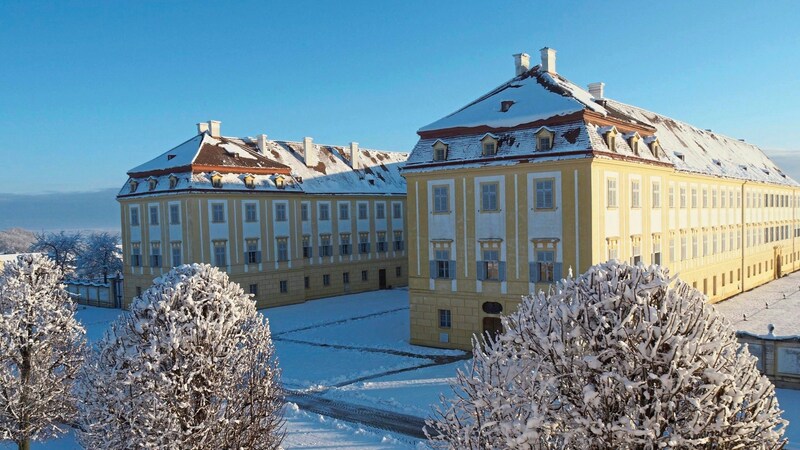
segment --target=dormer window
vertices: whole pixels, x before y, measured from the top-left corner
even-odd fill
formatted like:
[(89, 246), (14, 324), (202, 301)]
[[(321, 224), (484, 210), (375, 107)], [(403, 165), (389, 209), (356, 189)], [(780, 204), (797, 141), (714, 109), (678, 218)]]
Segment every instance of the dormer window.
[(645, 142), (646, 142), (651, 152), (654, 157), (659, 158), (662, 153), (662, 150), (658, 138), (653, 136), (645, 137)]
[(250, 189), (254, 189), (255, 187), (255, 179), (254, 175), (250, 174), (246, 174), (243, 178), (246, 188)]
[(490, 133), (486, 133), (481, 140), (482, 146), (482, 156), (492, 156), (497, 153), (498, 143), (498, 138)]
[(213, 172), (211, 175), (211, 181), (212, 187), (217, 188), (222, 188), (222, 176), (223, 175), (218, 172)]
[(169, 189), (175, 189), (177, 186), (178, 181), (178, 177), (174, 175), (170, 175), (169, 178)]
[(501, 105), (500, 112), (506, 112), (512, 107), (515, 102), (511, 100), (504, 100), (506, 101), (501, 101)]
[(275, 184), (278, 189), (285, 189), (286, 184), (286, 180), (285, 177), (278, 175), (275, 179)]
[(605, 127), (601, 129), (605, 142), (610, 151), (615, 151), (616, 147), (616, 137), (618, 133), (617, 128), (613, 127)]
[(679, 159), (682, 161), (685, 161), (685, 155), (682, 153), (678, 152), (674, 152), (674, 155)]
[(554, 131), (546, 127), (541, 127), (535, 132), (536, 144), (536, 151), (548, 151), (553, 148), (554, 136), (555, 135)]
[(447, 159), (448, 144), (447, 144), (440, 140), (437, 140), (433, 145), (433, 161), (443, 161)]
[(139, 182), (135, 180), (131, 180), (130, 183), (130, 192), (132, 193), (136, 191), (138, 187)]
[(640, 154), (639, 148), (640, 138), (641, 140), (640, 135), (636, 132), (633, 133), (627, 137), (628, 143), (631, 149), (635, 155), (639, 156)]
[(158, 181), (156, 178), (152, 177), (151, 176), (148, 180), (148, 187), (149, 191), (153, 191), (157, 187)]

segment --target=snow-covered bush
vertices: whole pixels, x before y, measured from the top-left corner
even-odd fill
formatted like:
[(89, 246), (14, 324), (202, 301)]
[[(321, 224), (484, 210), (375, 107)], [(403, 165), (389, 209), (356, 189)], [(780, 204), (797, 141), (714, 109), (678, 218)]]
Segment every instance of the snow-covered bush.
[(226, 274), (211, 266), (194, 264), (174, 268), (133, 301), (130, 315), (122, 316), (111, 328), (86, 364), (79, 391), (81, 399), (79, 440), (87, 448), (140, 449), (266, 449), (277, 448), (282, 440), (281, 396), (278, 381), (279, 374), (267, 320), (256, 311), (254, 301), (236, 283), (230, 282)]
[(5, 264), (0, 275), (0, 440), (13, 440), (22, 448), (27, 448), (31, 440), (42, 440), (54, 437), (64, 431), (63, 426), (73, 421), (75, 409), (72, 387), (83, 360), (84, 330), (74, 317), (75, 306), (60, 281), (63, 275), (57, 265), (47, 257), (31, 254), (18, 256), (17, 260)]
[(669, 277), (666, 270), (610, 262), (592, 267), (579, 278), (564, 280), (557, 291), (525, 297), (516, 312), (503, 319), (504, 332), (495, 340), (475, 342), (471, 371), (458, 373), (454, 400), (441, 399), (445, 404), (436, 410), (436, 418), (428, 421), (428, 432), (434, 447), (462, 449), (493, 448), (556, 449), (781, 449), (784, 422), (781, 418), (772, 383), (757, 371), (755, 357), (738, 344), (732, 326), (705, 301), (703, 295), (686, 284)]

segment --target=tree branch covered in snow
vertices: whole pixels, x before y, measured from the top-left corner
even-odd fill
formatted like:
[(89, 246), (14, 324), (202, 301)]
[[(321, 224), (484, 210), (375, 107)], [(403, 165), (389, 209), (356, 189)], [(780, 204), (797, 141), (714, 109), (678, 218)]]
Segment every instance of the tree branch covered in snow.
[(119, 236), (105, 232), (95, 232), (90, 234), (85, 237), (76, 262), (78, 276), (84, 279), (95, 280), (103, 279), (103, 282), (108, 282), (108, 276), (122, 270), (122, 252), (119, 243)]
[(30, 247), (35, 241), (35, 235), (33, 232), (20, 228), (12, 228), (0, 231), (0, 254), (9, 254), (27, 252)]
[(35, 241), (29, 251), (44, 253), (53, 259), (64, 275), (69, 275), (74, 269), (76, 260), (81, 251), (81, 244), (82, 236), (79, 232), (71, 233), (67, 233), (63, 230), (58, 233), (45, 232), (35, 233)]
[(495, 340), (475, 342), (471, 370), (458, 372), (455, 400), (447, 400), (428, 423), (428, 433), (435, 447), (461, 449), (495, 448), (556, 449), (781, 449), (784, 424), (771, 382), (757, 371), (755, 357), (737, 342), (732, 326), (707, 303), (703, 295), (686, 284), (669, 277), (667, 271), (655, 266), (648, 268), (610, 262), (592, 267), (579, 278), (564, 280), (558, 291), (524, 297), (517, 312), (503, 318), (504, 332)]
[(75, 409), (72, 386), (83, 359), (84, 330), (74, 317), (74, 304), (60, 282), (63, 274), (53, 261), (41, 255), (20, 255), (16, 261), (5, 264), (0, 279), (0, 440), (11, 439), (22, 446), (31, 439), (38, 440), (54, 437), (64, 431), (62, 425), (72, 421)]
[(226, 274), (211, 266), (194, 264), (174, 268), (134, 301), (130, 315), (122, 316), (111, 328), (85, 366), (85, 374), (79, 387), (82, 398), (79, 439), (86, 448), (138, 449), (142, 448), (249, 449), (270, 449), (278, 447), (283, 438), (281, 413), (282, 399), (278, 382), (279, 372), (267, 320), (256, 311), (254, 302), (236, 283), (230, 282)]

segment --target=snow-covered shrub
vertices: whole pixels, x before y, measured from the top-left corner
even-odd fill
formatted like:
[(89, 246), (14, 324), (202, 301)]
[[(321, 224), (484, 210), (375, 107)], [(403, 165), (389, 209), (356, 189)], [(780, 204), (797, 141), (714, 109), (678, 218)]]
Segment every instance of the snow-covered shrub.
[(17, 260), (5, 264), (0, 275), (0, 440), (13, 440), (26, 449), (31, 440), (42, 440), (57, 436), (64, 431), (64, 426), (74, 419), (75, 407), (72, 387), (83, 360), (84, 330), (74, 317), (75, 306), (60, 281), (63, 275), (57, 265), (47, 257), (29, 254), (19, 256)]
[(557, 291), (525, 297), (516, 312), (503, 319), (504, 332), (495, 340), (474, 342), (472, 370), (458, 374), (454, 400), (441, 399), (445, 404), (436, 410), (436, 418), (428, 421), (428, 433), (434, 447), (461, 449), (495, 448), (548, 449), (781, 449), (785, 422), (781, 417), (772, 383), (757, 371), (755, 357), (738, 344), (732, 326), (705, 301), (703, 295), (686, 284), (669, 277), (666, 270), (610, 262), (593, 267), (576, 279), (564, 280)]
[(267, 320), (256, 311), (254, 302), (236, 283), (230, 282), (226, 274), (211, 266), (194, 264), (174, 268), (133, 301), (130, 315), (122, 316), (111, 328), (85, 365), (85, 375), (79, 384), (81, 400), (79, 441), (87, 448), (140, 449), (276, 449), (282, 440), (281, 396), (278, 381), (279, 374)]

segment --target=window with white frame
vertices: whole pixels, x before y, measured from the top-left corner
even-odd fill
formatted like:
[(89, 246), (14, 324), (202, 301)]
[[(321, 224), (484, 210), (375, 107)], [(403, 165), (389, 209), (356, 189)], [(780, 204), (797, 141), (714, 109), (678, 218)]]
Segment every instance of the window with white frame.
[(683, 209), (687, 208), (687, 198), (686, 187), (681, 186), (679, 189), (679, 206), (682, 210)]
[(607, 178), (607, 191), (606, 195), (607, 201), (607, 207), (612, 208), (617, 207), (617, 178)]
[(349, 255), (352, 253), (351, 242), (351, 235), (348, 233), (340, 233), (340, 255)]
[(370, 249), (369, 232), (359, 232), (359, 253), (364, 254), (370, 253)]
[(303, 235), (302, 238), (302, 244), (303, 258), (311, 258), (313, 255), (313, 250), (311, 245), (310, 236), (311, 235)]
[(376, 211), (376, 219), (382, 220), (386, 218), (385, 208), (386, 209), (385, 203), (381, 202), (377, 202), (375, 205)]
[(287, 203), (275, 203), (275, 222), (287, 222)]
[(550, 282), (554, 281), (555, 273), (554, 274), (555, 264), (555, 250), (538, 250), (536, 253), (536, 261), (538, 264), (538, 282)]
[(386, 239), (386, 232), (384, 231), (377, 231), (376, 234), (377, 252), (387, 252), (388, 250), (388, 243)]
[(261, 262), (261, 252), (259, 248), (259, 238), (250, 238), (245, 240), (246, 246), (245, 259), (247, 264), (257, 264)]
[(535, 209), (540, 210), (553, 210), (555, 205), (554, 198), (554, 179), (541, 179), (535, 181)]
[(703, 188), (702, 191), (702, 208), (708, 208), (708, 192), (707, 188)]
[(498, 249), (482, 249), (482, 260), (478, 262), (478, 280), (491, 280), (498, 281), (502, 280), (501, 271), (500, 253)]
[(398, 202), (393, 202), (392, 205), (393, 211), (393, 215), (391, 216), (395, 219), (400, 219), (403, 217), (402, 212), (402, 203)]
[(668, 192), (668, 207), (670, 208), (674, 208), (675, 203), (674, 192), (674, 185), (670, 184)]
[(309, 205), (306, 203), (301, 203), (301, 221), (305, 222), (309, 220)]
[(683, 233), (680, 238), (681, 248), (681, 260), (683, 261), (688, 259), (688, 257), (687, 236)]
[(660, 202), (661, 198), (661, 183), (658, 181), (653, 181), (651, 185), (651, 203), (652, 208), (660, 208), (661, 206)]
[(329, 221), (330, 219), (330, 205), (327, 203), (320, 203), (318, 206), (318, 217), (320, 221)]
[(289, 259), (288, 242), (288, 238), (284, 237), (276, 237), (277, 247), (277, 261), (288, 261)]
[(157, 205), (153, 205), (149, 207), (149, 224), (152, 225), (159, 225), (160, 221), (159, 220), (159, 209)]
[(255, 203), (249, 202), (244, 204), (245, 210), (245, 222), (252, 223), (257, 222), (258, 219), (257, 214), (257, 207)]
[(171, 249), (172, 263), (173, 267), (178, 266), (182, 264), (182, 245), (180, 241), (171, 242)]
[(481, 195), (481, 211), (497, 211), (498, 207), (498, 183), (480, 183)]
[(212, 215), (211, 213), (211, 223), (225, 223), (224, 203), (215, 202), (211, 204)]
[(698, 206), (698, 200), (697, 189), (693, 187), (692, 189), (691, 187), (691, 208), (696, 209)]
[(451, 310), (447, 309), (438, 309), (439, 321), (439, 328), (451, 328), (452, 324), (452, 319)]
[(433, 186), (433, 213), (442, 213), (449, 212), (449, 186), (445, 185), (438, 186)]
[(400, 230), (396, 230), (392, 232), (394, 237), (393, 242), (393, 249), (396, 251), (400, 251), (404, 250), (404, 248), (403, 231)]
[(218, 267), (223, 267), (227, 266), (227, 241), (221, 240), (213, 240), (214, 260), (214, 265)]
[(652, 234), (652, 253), (651, 260), (652, 264), (658, 265), (662, 265), (661, 248), (661, 234)]
[(141, 267), (141, 243), (137, 242), (133, 242), (131, 245), (131, 267)]
[(632, 264), (635, 265), (639, 264), (642, 260), (641, 253), (641, 236), (632, 236), (631, 239), (632, 252), (631, 261)]
[(139, 210), (138, 206), (131, 206), (130, 211), (130, 218), (131, 226), (139, 226), (140, 223), (139, 218)]
[(349, 204), (347, 203), (339, 203), (339, 220), (349, 220)]
[(360, 220), (364, 220), (368, 219), (368, 204), (366, 203), (359, 203), (358, 206), (358, 219)]
[(320, 256), (324, 257), (333, 255), (333, 248), (331, 240), (331, 234), (320, 234)]
[(450, 254), (450, 248), (445, 249), (435, 249), (434, 254), (434, 271), (432, 274), (432, 278), (452, 278)]
[(641, 208), (640, 199), (640, 180), (631, 180), (631, 207), (636, 208)]
[(181, 223), (180, 216), (180, 206), (177, 204), (169, 204), (169, 221), (171, 225), (178, 225)]

